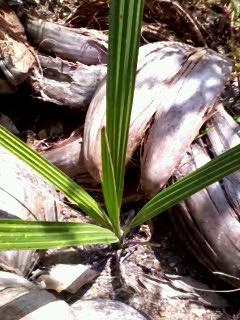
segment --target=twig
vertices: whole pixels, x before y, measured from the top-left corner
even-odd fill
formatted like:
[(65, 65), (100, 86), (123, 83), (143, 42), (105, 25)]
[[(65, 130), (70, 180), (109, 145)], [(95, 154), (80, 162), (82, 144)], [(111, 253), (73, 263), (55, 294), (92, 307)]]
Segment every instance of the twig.
[[(203, 28), (195, 18), (185, 9), (181, 6), (178, 2), (169, 0), (156, 0), (159, 4), (162, 3), (166, 3), (174, 7), (176, 11), (177, 12), (183, 17), (189, 21), (197, 36), (199, 41), (205, 46), (203, 47), (208, 47), (208, 46), (200, 30), (202, 28)], [(146, 1), (146, 5), (151, 11), (153, 8), (153, 0), (149, 1), (150, 0)]]

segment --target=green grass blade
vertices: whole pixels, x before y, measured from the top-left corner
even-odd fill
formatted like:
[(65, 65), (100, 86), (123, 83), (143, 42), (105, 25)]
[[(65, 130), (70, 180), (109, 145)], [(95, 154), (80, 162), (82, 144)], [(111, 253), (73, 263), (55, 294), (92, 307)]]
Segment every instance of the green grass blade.
[(118, 238), (110, 230), (90, 224), (69, 223), (59, 222), (43, 222), (15, 220), (0, 220), (0, 250), (22, 250), (39, 249), (60, 248), (70, 246), (104, 244), (109, 244), (119, 242)]
[(132, 1), (126, 0), (118, 0), (120, 1), (110, 0), (110, 19), (109, 42), (108, 70), (107, 83), (107, 113), (106, 128), (111, 154), (116, 182), (118, 203), (120, 208), (122, 198), (124, 179), (126, 150), (128, 137), (129, 125), (134, 91), (138, 51), (140, 30), (143, 8), (143, 0)]
[(234, 172), (240, 169), (240, 144), (221, 155), (215, 158), (206, 164), (189, 175), (181, 179), (163, 191), (159, 193), (152, 199), (141, 209), (128, 227), (126, 232), (131, 228), (135, 227), (141, 224), (154, 217), (177, 204), (182, 201), (185, 200), (195, 193), (208, 186), (215, 182), (220, 180)]
[(0, 126), (0, 145), (2, 146), (22, 160), (38, 173), (51, 183), (54, 187), (63, 193), (72, 203), (76, 205), (92, 218), (100, 225), (105, 227), (109, 227), (110, 223), (108, 219), (106, 214), (100, 208), (95, 200), (83, 189), (76, 183), (66, 175), (60, 170), (43, 158), (36, 152), (30, 148), (23, 142), (5, 129), (4, 127)]
[(120, 207), (118, 203), (117, 194), (116, 184), (114, 172), (113, 165), (111, 157), (109, 144), (106, 133), (104, 128), (101, 133), (102, 156), (102, 188), (106, 206), (115, 234), (120, 238), (122, 234), (120, 226)]

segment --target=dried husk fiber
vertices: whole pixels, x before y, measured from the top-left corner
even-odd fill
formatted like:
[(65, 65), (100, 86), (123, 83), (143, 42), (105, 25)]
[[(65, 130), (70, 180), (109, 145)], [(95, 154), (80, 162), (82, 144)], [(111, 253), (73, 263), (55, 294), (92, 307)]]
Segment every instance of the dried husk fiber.
[(27, 78), (29, 71), (33, 65), (35, 58), (32, 50), (27, 42), (23, 28), (15, 13), (11, 10), (9, 6), (2, 0), (0, 3), (0, 69), (1, 73), (0, 80), (0, 93), (10, 93), (15, 91), (18, 85), (24, 81)]
[[(0, 218), (9, 219), (37, 220), (44, 221), (56, 221), (58, 216), (58, 210), (57, 201), (58, 197), (56, 191), (45, 181), (37, 174), (32, 171), (29, 167), (16, 157), (2, 147), (1, 146), (0, 151)], [(0, 268), (6, 270), (14, 270), (25, 276), (31, 272), (31, 269), (37, 261), (38, 255), (35, 251), (0, 251)]]
[(104, 37), (99, 38), (99, 33), (79, 29), (73, 29), (62, 26), (55, 23), (45, 21), (29, 17), (26, 21), (25, 26), (26, 31), (38, 47), (39, 50), (43, 50), (52, 53), (54, 53), (59, 57), (63, 59), (75, 62), (77, 61), (87, 65), (106, 64), (106, 60), (107, 46)]
[(122, 319), (125, 314), (127, 319), (145, 320), (145, 317), (131, 307), (121, 302), (102, 299), (86, 300), (80, 300), (76, 301), (70, 306), (64, 300), (59, 300), (51, 293), (45, 290), (41, 289), (36, 285), (21, 277), (7, 272), (0, 272), (0, 304), (1, 320), (35, 320), (50, 319), (67, 320), (78, 320), (82, 319), (86, 320), (99, 319)]
[[(208, 119), (221, 92), (231, 72), (231, 63), (223, 57), (210, 50), (199, 49), (200, 57), (195, 61), (193, 66), (188, 65), (184, 73), (172, 80), (168, 80), (172, 76), (183, 66), (186, 58), (183, 53), (172, 53), (168, 51), (169, 55), (164, 58), (165, 68), (170, 65), (172, 74), (166, 74), (166, 80), (159, 84), (158, 89), (158, 105), (154, 120), (148, 135), (145, 140), (143, 156), (141, 162), (141, 184), (145, 194), (149, 197), (153, 196), (164, 187), (178, 164), (180, 162), (191, 143), (197, 135), (204, 122)], [(156, 64), (155, 68), (160, 72), (159, 68)]]
[(59, 292), (66, 291), (72, 294), (76, 294), (79, 290), (81, 288), (86, 284), (92, 282), (96, 277), (100, 275), (100, 271), (95, 268), (88, 265), (78, 264), (65, 264), (59, 263), (61, 264), (55, 264), (49, 267), (47, 273), (46, 271), (39, 275), (36, 280), (42, 288)]
[(25, 279), (19, 276), (6, 272), (0, 272), (0, 308), (1, 320), (35, 320), (50, 319), (54, 318), (60, 320), (72, 320), (76, 319), (73, 312), (68, 304), (61, 300), (57, 300), (53, 294), (41, 289)]
[(37, 97), (43, 101), (50, 102), (76, 110), (80, 110), (85, 111), (89, 105), (94, 94), (101, 80), (106, 76), (107, 70), (105, 65), (96, 65), (88, 66), (75, 61), (75, 63), (66, 61), (59, 58), (54, 58), (47, 56), (38, 55), (42, 70), (42, 72), (36, 68), (30, 77), (30, 83)]
[(77, 136), (75, 137), (71, 137), (61, 142), (54, 145), (51, 149), (41, 152), (41, 155), (68, 175), (72, 177), (81, 174), (87, 174), (88, 172), (84, 164), (83, 152), (82, 147), (82, 136)]
[[(188, 148), (211, 111), (222, 90), (231, 70), (231, 63), (223, 57), (211, 50), (196, 49), (190, 46), (175, 42), (160, 42), (158, 43), (150, 44), (140, 48), (139, 58), (130, 127), (126, 161), (128, 163), (137, 147), (144, 141), (144, 151), (141, 166), (141, 185), (147, 196), (151, 197), (164, 186)], [(101, 155), (100, 136), (101, 128), (105, 126), (106, 102), (106, 82), (102, 81), (90, 105), (87, 113), (84, 131), (84, 155), (86, 167), (94, 178), (99, 181), (101, 174)], [(204, 54), (193, 67), (185, 68), (188, 63), (187, 58), (192, 50)]]
[[(171, 216), (176, 228), (177, 233), (183, 238), (185, 243), (200, 262), (213, 272), (221, 272), (239, 279), (223, 276), (224, 280), (229, 282), (238, 288), (240, 284), (240, 224), (239, 220), (240, 212), (240, 172), (237, 172), (214, 184), (192, 196), (173, 210)], [(212, 156), (218, 155), (224, 152), (240, 143), (240, 136), (238, 130), (238, 125), (224, 109), (220, 107), (217, 112), (208, 123), (206, 133), (203, 137), (192, 144), (191, 148), (176, 171), (175, 176), (177, 179), (190, 173), (204, 164), (211, 160)]]

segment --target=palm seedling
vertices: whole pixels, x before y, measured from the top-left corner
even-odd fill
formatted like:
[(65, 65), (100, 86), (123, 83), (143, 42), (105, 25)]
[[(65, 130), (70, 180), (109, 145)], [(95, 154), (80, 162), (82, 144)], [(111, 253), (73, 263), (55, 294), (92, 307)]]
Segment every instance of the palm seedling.
[(240, 145), (215, 158), (207, 164), (169, 187), (152, 198), (137, 214), (126, 228), (122, 231), (120, 223), (120, 215), (124, 184), (125, 161), (131, 112), (134, 93), (134, 88), (137, 64), (140, 30), (143, 8), (143, 1), (113, 0), (110, 3), (110, 21), (107, 87), (107, 100), (106, 127), (102, 129), (101, 135), (102, 155), (102, 171), (101, 176), (102, 188), (105, 201), (106, 212), (103, 211), (95, 200), (77, 184), (58, 169), (44, 159), (20, 140), (1, 126), (0, 131), (0, 145), (21, 159), (63, 193), (71, 202), (93, 219), (96, 224), (86, 224), (70, 223), (12, 220), (0, 220), (0, 250), (18, 250), (43, 249), (92, 244), (101, 244), (120, 243), (131, 229), (138, 226), (184, 200), (193, 194), (239, 169)]

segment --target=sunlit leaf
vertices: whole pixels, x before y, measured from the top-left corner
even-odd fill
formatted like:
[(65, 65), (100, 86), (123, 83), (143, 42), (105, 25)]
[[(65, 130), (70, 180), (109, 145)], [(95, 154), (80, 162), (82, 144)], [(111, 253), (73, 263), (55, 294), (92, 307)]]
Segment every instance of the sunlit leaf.
[(107, 81), (107, 115), (106, 128), (111, 154), (116, 183), (118, 203), (120, 208), (122, 198), (124, 179), (124, 172), (127, 143), (131, 111), (134, 92), (139, 41), (143, 9), (143, 0), (134, 1), (124, 0), (114, 1), (116, 0), (110, 0), (110, 19), (109, 42), (108, 72)]
[(0, 250), (18, 250), (41, 249), (58, 248), (70, 246), (101, 244), (109, 244), (119, 242), (118, 238), (110, 230), (90, 224), (69, 223), (59, 222), (43, 222), (15, 220), (0, 220)]
[(120, 207), (118, 203), (115, 178), (113, 167), (110, 151), (109, 145), (105, 129), (103, 129), (101, 134), (102, 148), (102, 188), (104, 196), (106, 207), (115, 233), (119, 238), (121, 237), (120, 222)]
[(47, 180), (57, 189), (63, 193), (73, 204), (75, 204), (98, 223), (98, 224), (106, 227), (110, 225), (110, 223), (107, 218), (107, 216), (101, 209), (96, 202), (89, 194), (70, 178), (60, 170), (43, 158), (36, 152), (30, 148), (23, 142), (5, 129), (4, 127), (0, 126), (0, 145), (2, 146), (22, 160)]

